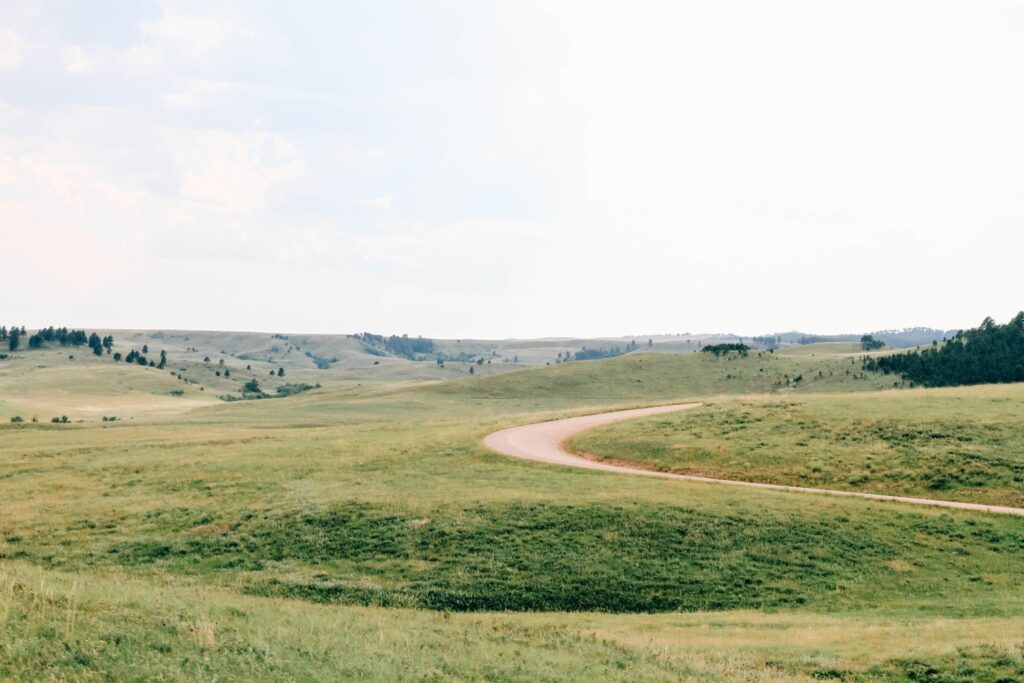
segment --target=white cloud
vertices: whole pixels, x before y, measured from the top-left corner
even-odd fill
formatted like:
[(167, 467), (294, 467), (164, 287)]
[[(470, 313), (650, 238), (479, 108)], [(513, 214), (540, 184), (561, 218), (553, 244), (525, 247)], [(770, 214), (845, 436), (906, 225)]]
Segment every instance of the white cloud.
[(27, 43), (10, 29), (0, 28), (0, 69), (12, 69), (17, 67), (22, 63)]
[[(282, 5), (165, 3), (154, 17), (122, 11), (115, 21), (78, 22), (55, 5), (0, 2), (0, 245), (18, 254), (14, 268), (25, 278), (53, 263), (61, 274), (20, 295), (15, 313), (49, 310), (73, 284), (80, 297), (66, 312), (105, 314), (95, 272), (121, 284), (121, 324), (143, 324), (138, 312), (152, 310), (151, 324), (186, 327), (198, 324), (305, 329), (328, 323), (308, 292), (337, 292), (336, 329), (403, 327), (432, 334), (520, 335), (712, 328), (756, 332), (795, 325), (825, 331), (921, 323), (956, 326), (1018, 305), (1024, 218), (1024, 91), (1013, 86), (1024, 78), (1023, 16), (1001, 3), (873, 2), (844, 6), (818, 2), (676, 3), (639, 1), (631, 5), (568, 1), (439, 14), (414, 3), (402, 8), (402, 21), (374, 4), (294, 9)], [(221, 294), (231, 320), (190, 305), (211, 291)], [(268, 303), (246, 312), (249, 287)], [(90, 75), (87, 85), (64, 75)], [(280, 278), (252, 277), (272, 269)]]
[(220, 210), (241, 214), (252, 214), (265, 210), (276, 194), (302, 174), (304, 166), (297, 148), (282, 134), (255, 132), (240, 133), (222, 130), (180, 130), (166, 131), (165, 138), (168, 152), (178, 168), (181, 177), (180, 194), (183, 199), (207, 203)]
[(165, 2), (162, 6), (161, 18), (154, 21), (143, 21), (140, 26), (143, 34), (149, 38), (151, 43), (169, 52), (175, 57), (198, 62), (209, 60), (220, 50), (240, 39), (247, 41), (255, 38), (258, 34), (253, 28), (240, 22), (235, 18), (208, 14), (188, 13)]
[(71, 45), (66, 48), (64, 53), (65, 59), (65, 66), (68, 72), (74, 75), (90, 74), (94, 72), (100, 61), (98, 56), (87, 51), (78, 45)]

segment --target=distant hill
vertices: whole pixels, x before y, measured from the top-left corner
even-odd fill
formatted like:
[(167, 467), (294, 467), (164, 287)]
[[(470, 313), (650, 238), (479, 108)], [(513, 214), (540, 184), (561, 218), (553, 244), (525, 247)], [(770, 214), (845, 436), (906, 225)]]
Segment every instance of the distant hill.
[(822, 335), (793, 331), (755, 337), (754, 341), (775, 338), (778, 345), (795, 344), (814, 344), (826, 342), (859, 342), (863, 334), (869, 334), (875, 339), (883, 342), (888, 346), (898, 348), (909, 348), (929, 344), (935, 341), (952, 338), (959, 330), (947, 330), (925, 327), (915, 327), (898, 330), (881, 330), (855, 333), (831, 335)]

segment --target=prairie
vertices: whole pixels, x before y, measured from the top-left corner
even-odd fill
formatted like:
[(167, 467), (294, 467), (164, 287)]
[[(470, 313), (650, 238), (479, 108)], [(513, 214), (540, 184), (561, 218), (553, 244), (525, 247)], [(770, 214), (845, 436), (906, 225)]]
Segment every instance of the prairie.
[[(754, 355), (736, 360), (692, 354), (636, 354), (605, 361), (570, 363), (455, 381), (337, 381), (289, 398), (212, 403), (184, 396), (176, 411), (144, 411), (145, 397), (163, 392), (163, 377), (150, 368), (94, 365), (64, 395), (21, 381), (34, 367), (23, 361), (6, 367), (3, 401), (19, 407), (34, 392), (59, 406), (117, 398), (134, 418), (105, 422), (85, 412), (72, 424), (22, 423), (0, 425), (0, 678), (166, 679), (551, 680), (790, 680), (832, 678), (898, 681), (918, 671), (995, 680), (1019, 675), (1024, 634), (1024, 524), (1020, 519), (569, 470), (509, 459), (487, 452), (480, 439), (497, 428), (583, 412), (697, 398), (706, 401), (713, 425), (725, 407), (785, 401), (826, 411), (887, 411), (878, 400), (937, 396), (929, 414), (941, 421), (949, 396), (916, 390), (878, 392), (890, 378), (863, 373), (845, 357)], [(140, 383), (115, 392), (108, 367)]]
[(721, 478), (1000, 504), (1024, 507), (1024, 389), (1018, 384), (927, 390), (922, 389), (837, 395), (791, 396), (781, 400), (762, 397), (714, 401), (694, 412), (632, 421), (592, 431), (572, 441), (572, 448), (601, 457), (639, 462), (662, 470)]

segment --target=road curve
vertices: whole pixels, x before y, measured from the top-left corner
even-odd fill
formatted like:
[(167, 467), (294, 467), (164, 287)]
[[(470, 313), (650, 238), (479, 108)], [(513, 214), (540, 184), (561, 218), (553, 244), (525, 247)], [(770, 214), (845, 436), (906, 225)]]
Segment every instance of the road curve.
[(635, 467), (591, 460), (568, 452), (563, 445), (568, 439), (585, 430), (618, 421), (698, 408), (701, 403), (686, 403), (609, 412), (525, 425), (497, 431), (485, 437), (484, 444), (491, 450), (504, 455), (548, 463), (585, 469), (706, 483), (721, 484), (763, 489), (861, 498), (873, 500), (940, 507), (1020, 516), (1024, 516), (1024, 508), (847, 491), (721, 479), (656, 471)]

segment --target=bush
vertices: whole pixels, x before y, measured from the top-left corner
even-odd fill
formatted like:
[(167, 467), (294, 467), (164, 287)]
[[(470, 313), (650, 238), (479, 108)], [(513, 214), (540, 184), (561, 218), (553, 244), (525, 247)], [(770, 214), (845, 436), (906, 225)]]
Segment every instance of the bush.
[(10, 422), (13, 423), (19, 423), (23, 422), (23, 418), (20, 416), (14, 416), (10, 418)]
[(321, 385), (317, 384), (316, 386), (304, 383), (289, 383), (276, 388), (277, 395), (283, 397), (294, 395), (317, 388)]
[(733, 352), (735, 352), (742, 356), (746, 356), (751, 348), (744, 343), (722, 343), (720, 344), (707, 345), (702, 348), (702, 352), (707, 353), (711, 353), (718, 357)]

